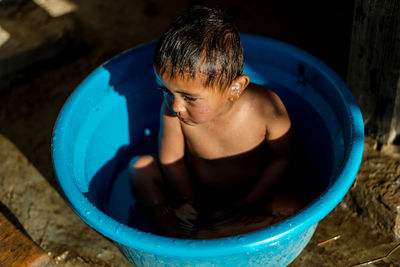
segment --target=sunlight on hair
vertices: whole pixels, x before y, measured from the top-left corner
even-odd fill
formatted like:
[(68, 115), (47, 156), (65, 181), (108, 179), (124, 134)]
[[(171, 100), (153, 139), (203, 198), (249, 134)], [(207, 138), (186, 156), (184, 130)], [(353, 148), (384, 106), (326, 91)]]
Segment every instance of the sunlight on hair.
[(10, 33), (5, 30), (0, 26), (0, 47), (7, 42), (10, 38)]
[(53, 17), (58, 17), (67, 14), (76, 10), (77, 6), (73, 3), (67, 0), (33, 0), (36, 4), (45, 10)]

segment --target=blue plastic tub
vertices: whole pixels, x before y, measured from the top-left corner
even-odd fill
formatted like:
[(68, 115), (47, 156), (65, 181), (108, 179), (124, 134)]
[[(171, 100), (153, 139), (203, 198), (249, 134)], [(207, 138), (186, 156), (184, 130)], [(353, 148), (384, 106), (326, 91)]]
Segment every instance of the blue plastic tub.
[[(296, 215), (268, 228), (247, 234), (218, 239), (204, 240), (188, 240), (163, 237), (132, 227), (131, 209), (135, 201), (130, 192), (123, 170), (133, 155), (157, 151), (159, 112), (162, 95), (156, 87), (152, 64), (154, 42), (132, 49), (112, 59), (98, 68), (83, 81), (69, 98), (60, 113), (54, 130), (52, 148), (54, 168), (62, 189), (75, 212), (89, 225), (116, 243), (131, 262), (139, 266), (189, 265), (204, 266), (214, 265), (237, 266), (286, 266), (301, 252), (311, 237), (317, 225), (342, 199), (353, 182), (361, 161), (364, 142), (363, 121), (359, 108), (347, 86), (331, 69), (315, 58), (296, 48), (281, 42), (258, 36), (242, 34), (242, 41), (245, 53), (245, 73), (249, 75), (252, 81), (270, 88), (280, 95), (288, 109), (297, 138), (315, 162), (322, 175), (323, 188), (309, 205)], [(146, 221), (142, 220), (142, 229), (146, 229)]]

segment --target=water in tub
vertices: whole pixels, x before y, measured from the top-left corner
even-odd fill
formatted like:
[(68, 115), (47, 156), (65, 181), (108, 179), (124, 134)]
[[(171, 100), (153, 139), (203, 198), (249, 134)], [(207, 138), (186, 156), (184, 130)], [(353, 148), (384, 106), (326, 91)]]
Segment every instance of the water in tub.
[[(308, 103), (292, 94), (290, 101), (301, 107), (301, 116), (293, 110), (287, 109), (292, 118), (295, 137), (295, 146), (296, 150), (293, 164), (289, 168), (287, 179), (277, 185), (274, 191), (279, 192), (275, 198), (267, 204), (253, 209), (241, 209), (229, 204), (229, 196), (229, 190), (223, 190), (215, 194), (211, 191), (203, 190), (201, 200), (197, 205), (186, 204), (174, 207), (170, 212), (177, 222), (174, 237), (193, 239), (204, 239), (219, 238), (238, 235), (258, 230), (279, 222), (287, 217), (287, 215), (292, 215), (290, 210), (270, 213), (273, 206), (284, 207), (296, 206), (299, 198), (304, 207), (319, 195), (327, 184), (327, 178), (330, 174), (329, 165), (330, 157), (329, 145), (325, 144), (330, 137), (320, 117)], [(132, 195), (128, 185), (128, 174), (126, 169), (119, 173), (118, 177), (114, 181), (105, 209), (106, 213), (121, 222), (142, 231), (150, 232), (161, 235), (168, 235), (156, 227), (144, 214), (143, 210)], [(311, 122), (316, 129), (311, 134), (307, 133), (310, 129), (307, 123)], [(167, 218), (162, 223), (170, 223)], [(325, 142), (324, 149), (320, 144)], [(214, 201), (222, 199), (221, 203)], [(150, 133), (145, 129), (146, 135)]]

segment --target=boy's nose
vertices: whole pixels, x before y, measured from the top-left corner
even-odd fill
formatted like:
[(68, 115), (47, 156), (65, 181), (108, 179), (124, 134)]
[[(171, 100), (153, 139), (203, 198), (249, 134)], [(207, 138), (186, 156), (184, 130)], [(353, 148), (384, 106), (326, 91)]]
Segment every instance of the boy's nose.
[(183, 112), (184, 111), (184, 107), (182, 103), (175, 97), (173, 101), (172, 108), (175, 113)]

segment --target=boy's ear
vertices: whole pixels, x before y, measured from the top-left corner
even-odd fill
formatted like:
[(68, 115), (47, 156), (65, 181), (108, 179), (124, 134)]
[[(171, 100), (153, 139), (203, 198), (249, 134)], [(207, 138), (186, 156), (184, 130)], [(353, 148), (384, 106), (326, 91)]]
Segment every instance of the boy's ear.
[(234, 80), (231, 85), (231, 100), (234, 100), (239, 98), (242, 93), (247, 87), (249, 85), (250, 81), (249, 77), (246, 75), (241, 75), (234, 79)]

